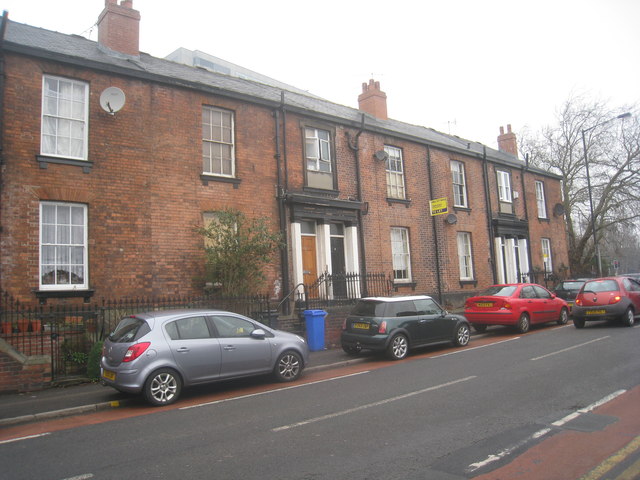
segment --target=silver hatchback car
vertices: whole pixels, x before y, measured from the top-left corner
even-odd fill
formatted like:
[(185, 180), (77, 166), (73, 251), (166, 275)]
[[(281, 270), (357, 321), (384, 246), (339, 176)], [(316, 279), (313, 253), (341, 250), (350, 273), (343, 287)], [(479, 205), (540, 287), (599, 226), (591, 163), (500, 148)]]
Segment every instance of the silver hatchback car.
[(103, 384), (111, 386), (122, 392), (143, 393), (148, 402), (158, 406), (170, 404), (177, 400), (183, 387), (225, 379), (270, 373), (279, 381), (288, 382), (298, 379), (309, 359), (308, 345), (302, 337), (289, 333), (272, 329), (256, 321), (235, 313), (216, 310), (175, 310), (142, 313), (123, 318), (114, 331), (104, 342), (101, 363), (101, 379)]

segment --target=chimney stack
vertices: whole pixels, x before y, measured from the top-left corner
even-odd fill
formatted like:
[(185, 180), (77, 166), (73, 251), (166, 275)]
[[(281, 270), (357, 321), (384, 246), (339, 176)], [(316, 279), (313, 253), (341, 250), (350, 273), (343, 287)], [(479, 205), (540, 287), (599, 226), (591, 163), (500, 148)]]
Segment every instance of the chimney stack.
[(511, 124), (507, 124), (507, 133), (504, 132), (504, 129), (501, 125), (500, 130), (500, 135), (497, 137), (499, 150), (505, 152), (509, 153), (517, 157), (518, 156), (517, 141), (515, 133), (512, 132), (511, 128)]
[(362, 87), (362, 93), (358, 96), (359, 109), (379, 119), (388, 120), (387, 111), (386, 94), (380, 90), (380, 83), (371, 79), (370, 79), (368, 84), (363, 82)]
[(133, 9), (133, 0), (121, 0), (118, 5), (118, 0), (105, 0), (105, 7), (98, 19), (98, 42), (103, 46), (111, 50), (128, 55), (135, 56), (139, 56), (139, 33), (140, 13)]

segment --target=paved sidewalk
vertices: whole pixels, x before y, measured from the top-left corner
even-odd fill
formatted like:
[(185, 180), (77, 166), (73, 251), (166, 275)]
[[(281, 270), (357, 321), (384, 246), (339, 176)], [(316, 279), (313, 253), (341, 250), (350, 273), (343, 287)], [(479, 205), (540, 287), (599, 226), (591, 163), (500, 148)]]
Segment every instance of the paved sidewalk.
[[(56, 418), (101, 410), (124, 405), (130, 403), (142, 402), (141, 397), (121, 393), (110, 387), (105, 387), (98, 383), (83, 383), (61, 387), (56, 387), (41, 391), (16, 394), (0, 394), (0, 428), (6, 426), (27, 423), (32, 421)], [(338, 367), (366, 360), (367, 356), (351, 357), (338, 348), (314, 352), (310, 352), (310, 360), (305, 371), (309, 372)]]

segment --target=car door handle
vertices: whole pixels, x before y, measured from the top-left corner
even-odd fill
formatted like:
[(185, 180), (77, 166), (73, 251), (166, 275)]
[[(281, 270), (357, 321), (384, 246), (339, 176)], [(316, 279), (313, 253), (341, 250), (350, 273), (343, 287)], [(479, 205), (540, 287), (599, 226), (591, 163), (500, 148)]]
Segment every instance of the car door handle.
[(419, 323), (427, 323), (428, 320), (426, 319), (421, 319)]
[(237, 348), (236, 347), (232, 345), (228, 345), (224, 347), (223, 347), (225, 351), (233, 351)]
[(188, 352), (189, 350), (189, 348), (187, 347), (181, 347), (177, 349), (177, 352)]

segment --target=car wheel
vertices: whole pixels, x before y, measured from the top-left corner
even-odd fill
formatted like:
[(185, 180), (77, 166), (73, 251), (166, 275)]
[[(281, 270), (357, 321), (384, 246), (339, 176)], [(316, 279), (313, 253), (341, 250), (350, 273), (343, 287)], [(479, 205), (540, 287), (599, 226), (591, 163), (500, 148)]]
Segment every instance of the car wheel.
[(626, 311), (622, 319), (623, 321), (623, 325), (629, 327), (635, 326), (634, 325), (635, 320), (634, 316), (634, 312), (633, 310), (630, 306)]
[(457, 327), (455, 335), (453, 342), (454, 346), (465, 346), (469, 343), (470, 337), (470, 327), (466, 324), (462, 324)]
[(274, 370), (274, 375), (277, 381), (282, 382), (290, 382), (299, 378), (302, 372), (303, 366), (303, 362), (301, 357), (297, 352), (291, 351), (287, 351), (280, 355), (276, 363)]
[(473, 324), (473, 328), (479, 333), (483, 333), (486, 332), (487, 328), (487, 325), (483, 324)]
[(585, 324), (585, 323), (584, 319), (582, 319), (574, 318), (573, 321), (575, 328), (580, 329), (584, 328)]
[(396, 334), (392, 339), (389, 344), (387, 353), (390, 358), (394, 360), (400, 360), (406, 357), (408, 353), (409, 346), (407, 337), (403, 334)]
[(560, 317), (557, 322), (558, 325), (564, 325), (568, 323), (568, 318), (569, 316), (568, 311), (566, 308), (562, 308), (561, 312), (560, 313)]
[(361, 352), (361, 346), (345, 345), (343, 343), (342, 348), (344, 352), (350, 355), (355, 355)]
[(148, 402), (156, 406), (168, 405), (174, 403), (178, 398), (181, 392), (182, 386), (182, 381), (179, 375), (173, 369), (160, 369), (151, 374), (145, 383), (144, 390), (144, 396)]
[(517, 329), (521, 334), (527, 333), (529, 331), (530, 327), (530, 321), (529, 317), (527, 313), (522, 313), (519, 319), (518, 318)]

